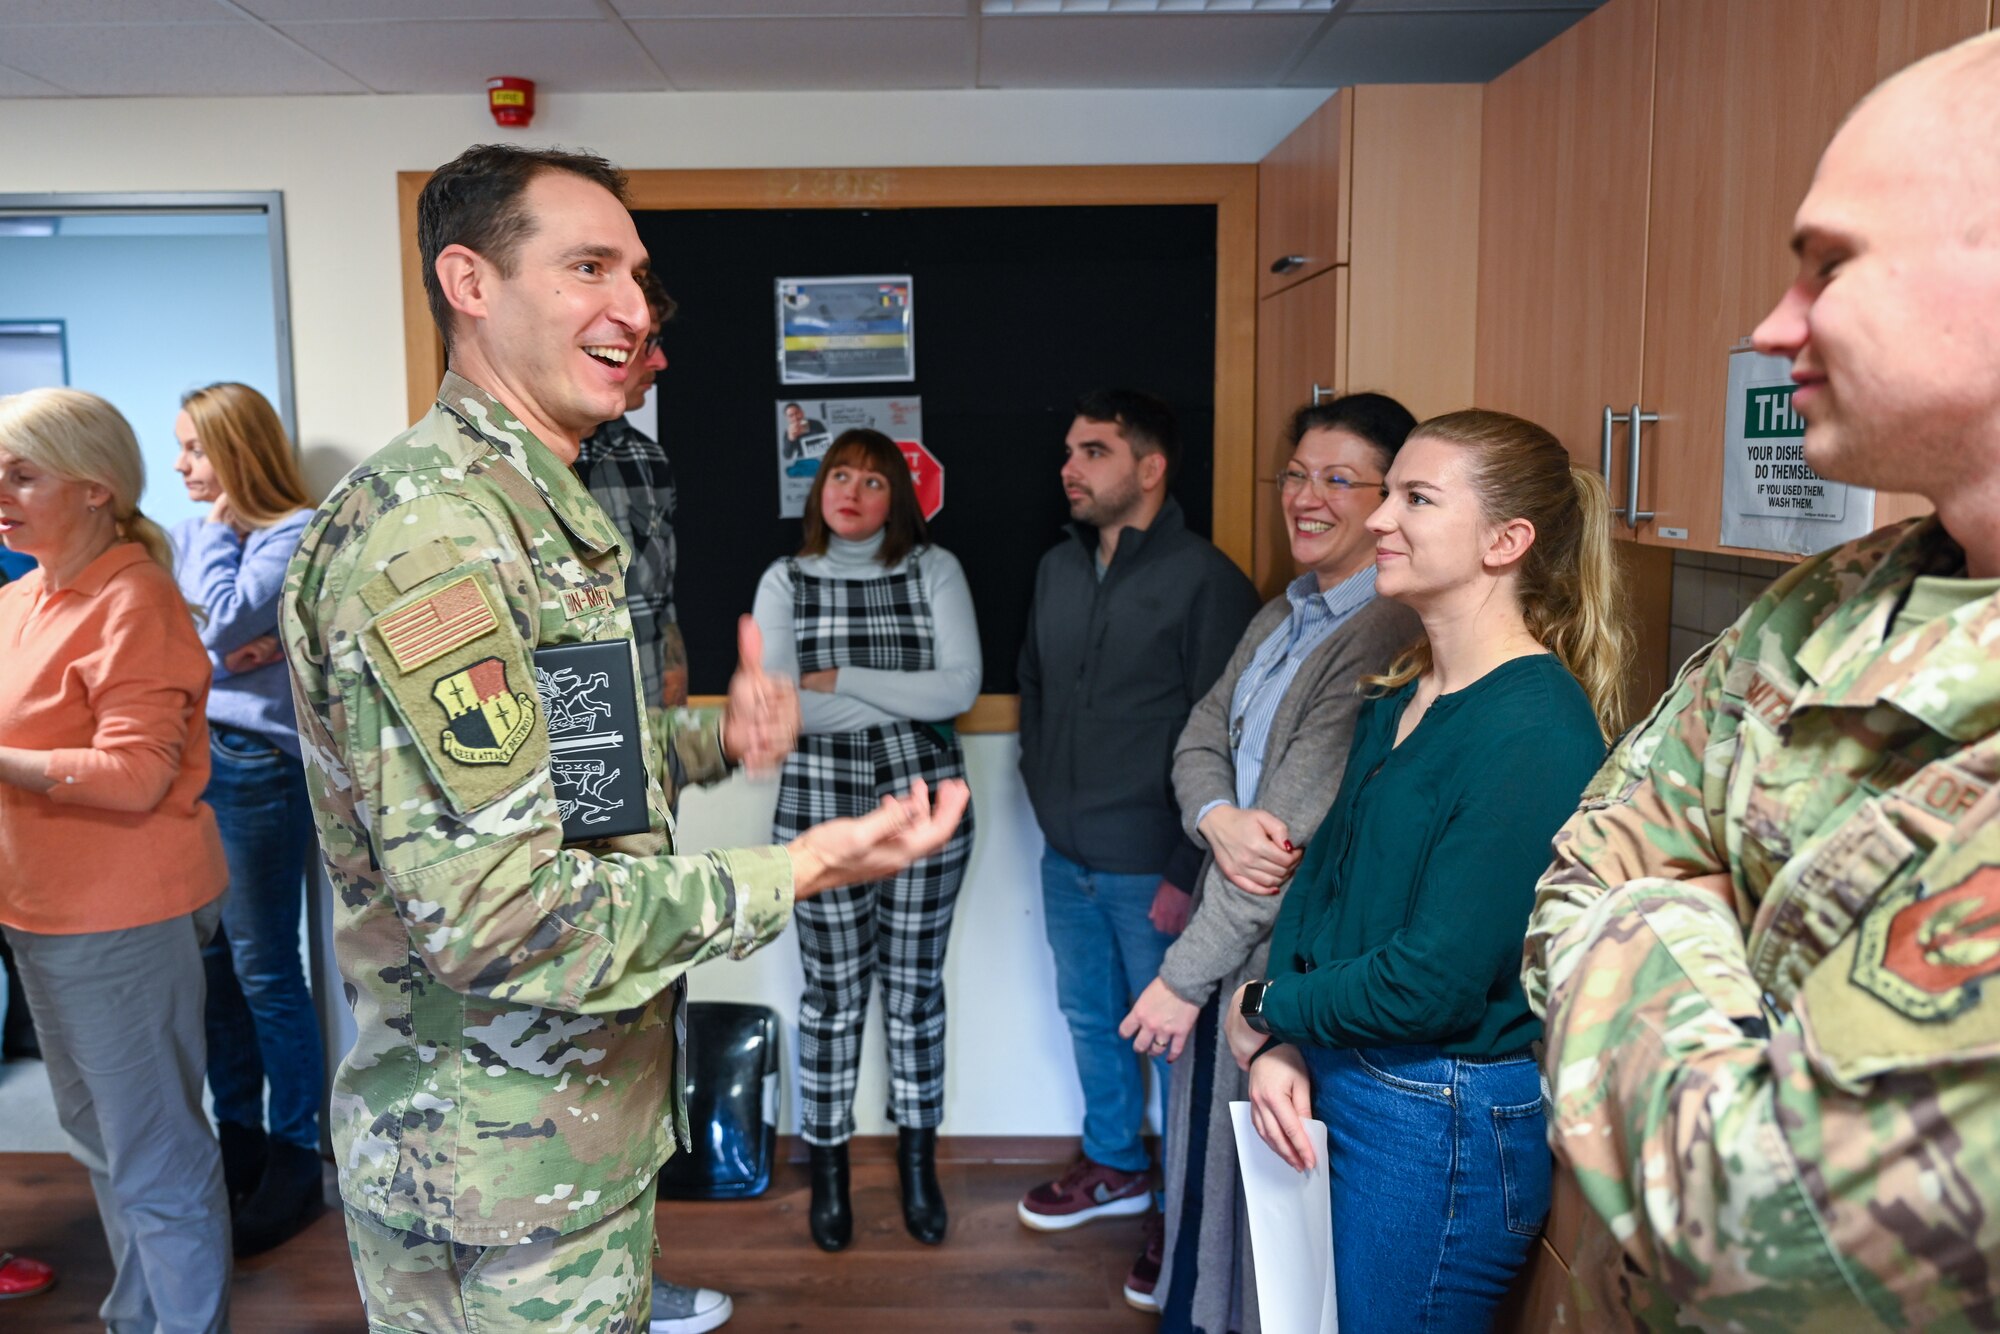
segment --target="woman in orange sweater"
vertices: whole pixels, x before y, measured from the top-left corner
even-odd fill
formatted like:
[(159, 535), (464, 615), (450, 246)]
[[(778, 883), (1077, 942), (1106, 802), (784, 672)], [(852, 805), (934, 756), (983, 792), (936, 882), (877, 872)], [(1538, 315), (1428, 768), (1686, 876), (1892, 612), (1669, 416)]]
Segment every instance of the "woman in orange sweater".
[(100, 1314), (109, 1327), (197, 1332), (226, 1330), (230, 1257), (228, 1217), (217, 1146), (200, 1107), (204, 1065), (202, 939), (213, 931), (227, 874), (213, 815), (199, 800), (210, 773), (204, 709), (211, 670), (173, 573), (166, 535), (137, 509), (144, 467), (130, 427), (111, 404), (78, 390), (42, 389), (0, 399), (0, 540), (40, 565), (0, 594), (0, 868), (0, 920), (22, 976), (63, 1126), (91, 1175), (117, 1274)]

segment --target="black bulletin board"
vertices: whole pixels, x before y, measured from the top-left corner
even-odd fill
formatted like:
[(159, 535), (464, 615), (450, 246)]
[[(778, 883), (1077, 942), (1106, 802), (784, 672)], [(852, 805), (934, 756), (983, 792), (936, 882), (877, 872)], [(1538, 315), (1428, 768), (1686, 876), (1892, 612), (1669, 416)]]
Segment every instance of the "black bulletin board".
[[(639, 233), (679, 311), (663, 332), (669, 367), (660, 377), (660, 429), (679, 482), (677, 605), (689, 652), (693, 694), (720, 694), (735, 662), (734, 618), (748, 610), (763, 569), (799, 546), (800, 522), (779, 518), (774, 406), (785, 398), (920, 397), (926, 444), (946, 467), (945, 503), (930, 535), (964, 564), (979, 621), (986, 664), (982, 694), (1016, 693), (1015, 667), (1038, 562), (1068, 519), (1056, 477), (1076, 395), (1099, 385), (1145, 389), (1167, 399), (1180, 417), (1184, 459), (1173, 489), (1194, 531), (1209, 534), (1212, 501), (1216, 316), (1216, 206), (1204, 204), (839, 210), (643, 210), (634, 214)], [(820, 387), (780, 385), (775, 351), (774, 284), (777, 278), (905, 273), (914, 279), (917, 380)]]

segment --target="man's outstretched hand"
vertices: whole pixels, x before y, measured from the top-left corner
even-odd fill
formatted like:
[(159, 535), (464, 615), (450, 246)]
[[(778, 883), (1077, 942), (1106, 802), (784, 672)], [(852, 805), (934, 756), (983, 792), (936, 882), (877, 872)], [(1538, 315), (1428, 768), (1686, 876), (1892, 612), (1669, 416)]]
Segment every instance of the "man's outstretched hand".
[(763, 643), (761, 632), (752, 616), (739, 617), (739, 664), (729, 684), (722, 729), (723, 751), (728, 758), (740, 762), (752, 777), (762, 778), (774, 775), (795, 746), (800, 726), (800, 712), (796, 688), (787, 677), (767, 674), (762, 667)]
[(866, 816), (829, 821), (810, 828), (786, 846), (793, 862), (795, 899), (805, 899), (831, 888), (883, 879), (944, 847), (966, 811), (970, 792), (963, 779), (949, 779), (939, 784), (934, 805), (927, 784), (918, 778), (904, 797), (885, 797), (878, 808)]

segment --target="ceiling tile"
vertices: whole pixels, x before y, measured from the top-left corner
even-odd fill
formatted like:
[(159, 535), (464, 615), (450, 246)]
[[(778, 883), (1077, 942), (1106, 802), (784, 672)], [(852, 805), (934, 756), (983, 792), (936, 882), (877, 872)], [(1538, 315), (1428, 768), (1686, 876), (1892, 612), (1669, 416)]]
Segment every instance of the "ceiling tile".
[(605, 16), (598, 0), (341, 0), (337, 5), (324, 0), (233, 0), (237, 5), (263, 19), (277, 23), (374, 21), (378, 20), (557, 19), (597, 20)]
[(610, 0), (617, 12), (626, 18), (825, 18), (918, 16), (963, 18), (970, 15), (976, 0)]
[(904, 18), (900, 19), (684, 20), (630, 20), (630, 26), (661, 64), (676, 87), (693, 90), (734, 89), (801, 90), (963, 88), (971, 85), (971, 25), (964, 19)]
[(366, 92), (362, 85), (300, 51), (254, 21), (128, 25), (17, 25), (3, 29), (7, 62), (12, 67), (82, 95), (147, 95), (212, 96), (338, 93)]
[(59, 96), (65, 94), (63, 89), (11, 68), (0, 66), (0, 98)]
[(982, 13), (989, 16), (1067, 14), (1142, 13), (1166, 13), (1331, 12), (1336, 0), (980, 0)]
[(1269, 14), (1239, 15), (1160, 15), (987, 18), (982, 24), (979, 80), (982, 87), (1263, 87), (1275, 83), (1326, 21), (1323, 15)]
[(659, 74), (622, 26), (614, 21), (540, 22), (510, 21), (453, 22), (420, 20), (370, 23), (302, 23), (282, 25), (283, 32), (383, 93), (433, 93), (483, 90), (486, 78), (504, 75), (528, 78), (547, 88), (571, 91), (643, 91), (663, 88)]
[(1572, 10), (1589, 11), (1600, 7), (1606, 0), (1354, 0), (1342, 10), (1347, 14), (1375, 13), (1442, 12), (1469, 14), (1504, 11)]
[(1547, 9), (1465, 13), (1358, 13), (1342, 15), (1285, 81), (1288, 86), (1333, 87), (1363, 83), (1488, 82), (1580, 20), (1589, 11), (1582, 9)]
[(79, 24), (140, 22), (225, 21), (239, 17), (218, 0), (5, 0), (0, 5), (0, 25), (23, 24)]

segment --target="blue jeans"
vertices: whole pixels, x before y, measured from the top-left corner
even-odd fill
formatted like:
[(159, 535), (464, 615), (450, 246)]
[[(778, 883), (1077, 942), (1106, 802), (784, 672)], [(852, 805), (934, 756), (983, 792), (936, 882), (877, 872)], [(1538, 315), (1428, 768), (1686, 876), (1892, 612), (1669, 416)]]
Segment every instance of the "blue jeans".
[(1454, 1334), (1491, 1328), (1497, 1307), (1526, 1260), (1550, 1208), (1552, 1158), (1547, 1144), (1538, 1065), (1530, 1055), (1490, 1060), (1446, 1057), (1434, 1047), (1331, 1049), (1305, 1047), (1315, 1115), (1328, 1125), (1333, 1239), (1340, 1326), (1355, 1330), (1437, 1331)]
[(309, 800), (301, 763), (259, 734), (214, 723), (211, 727), (212, 775), (203, 797), (215, 811), (230, 876), (219, 932), (202, 951), (208, 987), (206, 1014), (209, 1081), (216, 1119), (253, 1127), (266, 1126), (265, 1082), (269, 1082), (268, 1130), (272, 1138), (317, 1151), (324, 1082), (321, 1037), (299, 949), (307, 854), (312, 828)]
[[(1159, 874), (1118, 874), (1092, 870), (1046, 848), (1041, 863), (1046, 933), (1054, 956), (1059, 1006), (1069, 1026), (1085, 1105), (1082, 1150), (1094, 1162), (1125, 1172), (1145, 1171), (1151, 1164), (1143, 1139), (1147, 1097), (1141, 1060), (1117, 1030), (1139, 993), (1155, 979), (1173, 937), (1154, 928), (1148, 916), (1161, 878)], [(1163, 1102), (1171, 1080), (1164, 1056), (1152, 1059)]]

